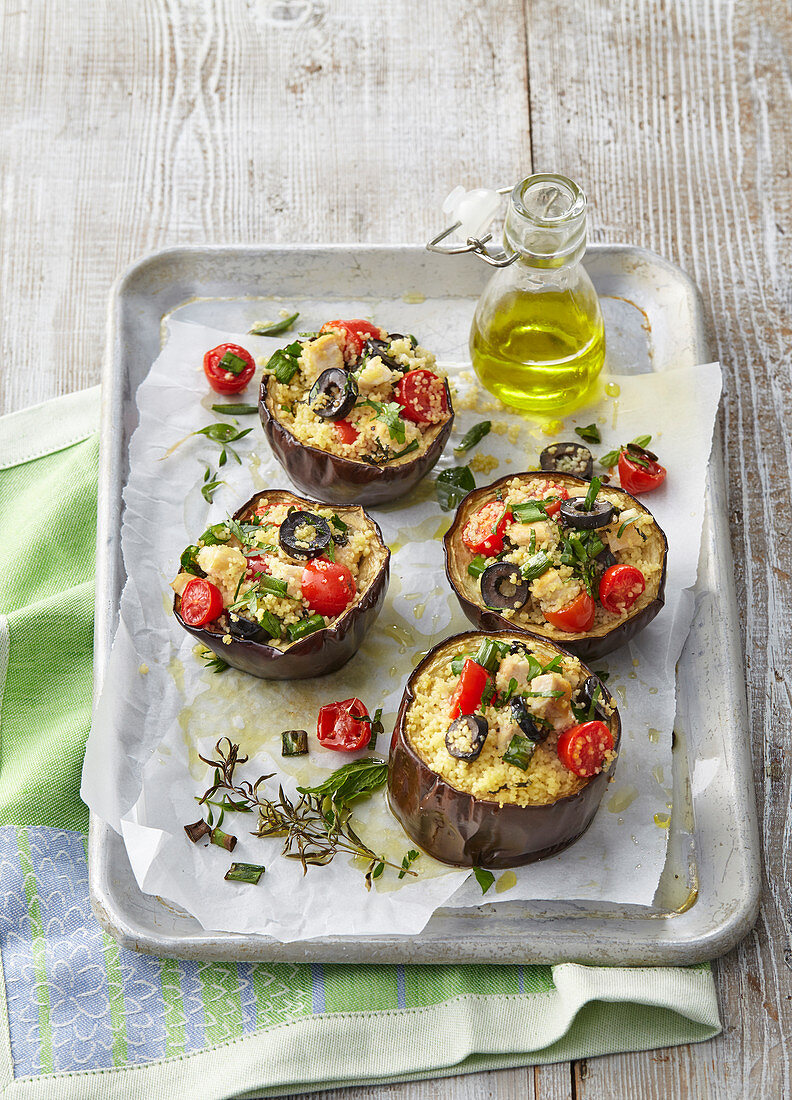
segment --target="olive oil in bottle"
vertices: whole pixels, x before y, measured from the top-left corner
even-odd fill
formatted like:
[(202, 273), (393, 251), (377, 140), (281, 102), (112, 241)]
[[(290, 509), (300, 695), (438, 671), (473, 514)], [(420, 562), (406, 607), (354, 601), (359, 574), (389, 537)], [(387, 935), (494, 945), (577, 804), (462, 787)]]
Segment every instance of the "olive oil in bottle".
[(558, 175), (537, 175), (518, 183), (511, 194), (504, 233), (506, 250), (517, 257), (513, 263), (496, 271), (478, 302), (471, 331), (470, 344), (472, 363), (482, 384), (506, 404), (529, 411), (549, 413), (572, 408), (584, 398), (602, 368), (605, 354), (604, 328), (596, 292), (581, 262), (586, 247), (586, 201), (580, 187)]

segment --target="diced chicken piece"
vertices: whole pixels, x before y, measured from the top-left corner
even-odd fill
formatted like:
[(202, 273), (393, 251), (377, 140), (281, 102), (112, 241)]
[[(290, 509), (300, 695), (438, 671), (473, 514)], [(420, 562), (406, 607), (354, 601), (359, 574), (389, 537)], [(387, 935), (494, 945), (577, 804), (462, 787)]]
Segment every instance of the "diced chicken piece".
[(247, 564), (244, 554), (236, 548), (222, 544), (202, 547), (198, 552), (197, 560), (200, 567), (207, 575), (207, 579), (219, 589), (222, 595), (225, 607), (232, 602), (240, 577), (245, 571)]
[(562, 696), (555, 698), (534, 698), (530, 697), (525, 700), (527, 708), (535, 715), (547, 721), (552, 725), (554, 730), (561, 730), (572, 724), (574, 720), (570, 704), (572, 689), (569, 681), (558, 673), (553, 672), (541, 674), (531, 681), (530, 690), (534, 692), (563, 692)]
[(366, 366), (357, 377), (360, 394), (371, 394), (382, 387), (391, 387), (396, 374), (385, 365), (380, 358), (373, 358)]
[(190, 580), (194, 579), (194, 575), (184, 572), (180, 572), (170, 584), (171, 587), (177, 595), (181, 596)]
[(581, 589), (581, 585), (573, 577), (565, 580), (561, 577), (559, 570), (552, 568), (531, 583), (530, 588), (532, 596), (539, 601), (542, 610), (555, 611), (565, 606), (576, 598)]
[(515, 544), (526, 547), (530, 545), (532, 534), (535, 535), (537, 548), (543, 545), (556, 544), (556, 525), (550, 521), (539, 521), (528, 524), (514, 522), (506, 530), (507, 537)]
[(341, 345), (337, 336), (333, 333), (328, 333), (312, 341), (304, 346), (300, 359), (303, 372), (307, 381), (312, 384), (324, 370), (332, 368), (344, 369), (344, 360)]
[(511, 712), (508, 707), (497, 713), (497, 717), (490, 724), (490, 738), (494, 737), (498, 754), (501, 755), (505, 752), (514, 736), (521, 734), (521, 730), (511, 716)]
[(301, 580), (304, 566), (290, 564), (273, 557), (266, 559), (269, 574), (276, 578), (287, 582), (287, 595), (295, 599), (300, 599), (302, 594)]
[(641, 535), (640, 530), (633, 521), (623, 528), (621, 537), (618, 533), (627, 520), (634, 514), (631, 510), (625, 512), (604, 529), (604, 535), (611, 551), (615, 553), (620, 550), (629, 549), (640, 546), (644, 540)]
[(517, 691), (526, 690), (528, 686), (529, 663), (525, 655), (519, 654), (507, 654), (501, 662), (496, 675), (496, 687), (499, 692), (506, 692), (512, 679), (517, 680)]

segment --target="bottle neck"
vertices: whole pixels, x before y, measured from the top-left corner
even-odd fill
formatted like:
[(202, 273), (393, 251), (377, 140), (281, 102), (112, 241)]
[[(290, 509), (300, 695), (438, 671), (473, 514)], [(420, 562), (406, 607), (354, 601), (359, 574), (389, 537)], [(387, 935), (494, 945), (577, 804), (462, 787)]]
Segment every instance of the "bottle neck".
[(530, 176), (517, 184), (511, 193), (504, 229), (504, 247), (509, 254), (517, 254), (521, 262), (528, 266), (543, 269), (553, 269), (576, 264), (582, 259), (586, 248), (586, 199), (581, 189), (572, 181), (555, 173)]

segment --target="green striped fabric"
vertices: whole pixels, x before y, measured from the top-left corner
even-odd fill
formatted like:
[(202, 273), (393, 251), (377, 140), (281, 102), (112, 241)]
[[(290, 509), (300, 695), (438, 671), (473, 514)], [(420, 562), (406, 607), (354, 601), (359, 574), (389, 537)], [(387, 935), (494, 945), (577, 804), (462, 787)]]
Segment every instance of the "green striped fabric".
[(58, 1100), (200, 1097), (206, 1100), (308, 1093), (332, 1085), (410, 1080), (695, 1041), (715, 1035), (720, 1028), (710, 968), (619, 969), (578, 966), (352, 966), (158, 959), (123, 949), (98, 926), (90, 911), (86, 861), (86, 812), (77, 795), (82, 754), (90, 718), (98, 394), (89, 390), (0, 421), (0, 978), (0, 1088), (4, 1097)]

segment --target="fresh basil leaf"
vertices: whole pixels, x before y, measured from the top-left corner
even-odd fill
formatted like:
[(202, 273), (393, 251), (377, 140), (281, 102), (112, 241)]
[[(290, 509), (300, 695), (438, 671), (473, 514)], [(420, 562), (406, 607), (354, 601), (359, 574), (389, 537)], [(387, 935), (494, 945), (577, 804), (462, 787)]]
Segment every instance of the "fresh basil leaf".
[(467, 431), (456, 447), (454, 447), (454, 453), (461, 454), (471, 449), (479, 443), (491, 430), (491, 421), (485, 420), (474, 425)]
[(530, 764), (536, 746), (534, 742), (521, 735), (514, 735), (511, 740), (507, 749), (502, 758), (505, 762), (517, 767), (522, 771), (526, 771)]
[(357, 798), (364, 797), (383, 786), (387, 782), (388, 766), (387, 761), (374, 757), (363, 757), (344, 765), (335, 771), (320, 784), (313, 787), (297, 787), (300, 794), (310, 794), (318, 796), (329, 796), (336, 805), (349, 804)]
[(485, 895), (495, 881), (495, 877), (490, 871), (475, 867), (473, 869), (474, 875), (481, 889), (483, 895)]
[(435, 480), (435, 487), (438, 501), (442, 510), (449, 511), (455, 509), (464, 497), (476, 487), (474, 475), (468, 466), (450, 468), (441, 472)]
[(646, 448), (651, 441), (652, 440), (652, 436), (648, 434), (644, 435), (640, 435), (631, 441), (635, 445), (642, 448)]
[(608, 452), (599, 459), (601, 465), (606, 468), (610, 468), (617, 465), (622, 448), (620, 447)]
[(580, 427), (575, 427), (575, 433), (586, 442), (597, 444), (601, 444), (601, 438), (599, 430), (595, 423), (589, 425)]

